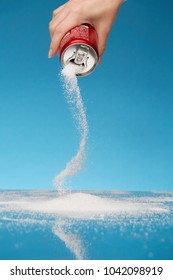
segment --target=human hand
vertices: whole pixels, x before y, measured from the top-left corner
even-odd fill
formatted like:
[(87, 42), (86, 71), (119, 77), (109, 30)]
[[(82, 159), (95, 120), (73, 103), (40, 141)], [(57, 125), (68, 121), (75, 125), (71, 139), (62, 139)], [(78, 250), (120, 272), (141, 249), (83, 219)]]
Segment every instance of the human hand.
[(92, 25), (95, 29), (98, 35), (98, 45), (99, 61), (100, 61), (106, 46), (106, 42), (112, 26), (115, 19), (117, 15), (119, 8), (124, 1), (125, 0), (69, 0), (69, 1), (55, 10), (54, 10), (52, 19), (49, 24), (49, 28), (51, 39), (50, 47), (48, 55), (49, 59), (50, 58), (59, 52), (59, 48), (61, 40), (66, 33), (71, 29), (79, 25), (86, 23)]

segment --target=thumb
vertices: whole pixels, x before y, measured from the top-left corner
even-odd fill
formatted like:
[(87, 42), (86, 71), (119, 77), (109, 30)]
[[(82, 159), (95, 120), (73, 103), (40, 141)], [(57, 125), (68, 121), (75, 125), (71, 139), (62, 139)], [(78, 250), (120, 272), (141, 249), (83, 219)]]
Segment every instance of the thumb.
[(106, 44), (109, 33), (107, 30), (106, 31), (104, 27), (101, 28), (101, 27), (97, 29), (98, 39), (98, 47), (99, 61), (100, 64), (101, 60), (101, 59), (104, 52), (106, 48)]

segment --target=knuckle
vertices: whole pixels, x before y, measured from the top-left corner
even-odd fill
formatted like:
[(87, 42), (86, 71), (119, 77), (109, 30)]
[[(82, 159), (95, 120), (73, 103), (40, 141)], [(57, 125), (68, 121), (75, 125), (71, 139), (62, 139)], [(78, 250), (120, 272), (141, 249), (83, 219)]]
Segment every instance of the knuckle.
[(55, 10), (53, 10), (52, 15), (52, 17), (55, 17), (57, 13), (57, 9)]
[(56, 35), (61, 33), (62, 31), (61, 25), (59, 24), (58, 26), (54, 27), (53, 26), (54, 34), (56, 34)]
[(83, 14), (83, 10), (82, 6), (75, 5), (72, 10), (72, 13), (77, 17), (81, 16), (82, 12)]
[(62, 36), (62, 32), (61, 29), (57, 28), (55, 28), (52, 32), (52, 41), (55, 42), (59, 41)]
[(53, 26), (52, 25), (52, 21), (50, 21), (49, 24), (49, 30), (52, 31)]

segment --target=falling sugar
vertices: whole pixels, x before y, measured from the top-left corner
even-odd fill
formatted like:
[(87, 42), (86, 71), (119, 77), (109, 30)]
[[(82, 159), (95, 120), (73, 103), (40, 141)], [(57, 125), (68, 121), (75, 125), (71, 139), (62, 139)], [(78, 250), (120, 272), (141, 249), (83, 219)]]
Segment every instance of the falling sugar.
[(78, 173), (82, 168), (85, 157), (85, 151), (86, 143), (88, 132), (88, 127), (85, 110), (80, 92), (80, 87), (79, 89), (77, 78), (75, 74), (78, 69), (79, 66), (69, 63), (68, 65), (63, 68), (61, 72), (61, 76), (63, 83), (65, 91), (65, 95), (68, 103), (73, 106), (73, 116), (77, 124), (77, 129), (79, 130), (80, 136), (80, 141), (79, 148), (75, 156), (69, 161), (64, 169), (55, 177), (54, 182), (53, 182), (57, 189), (59, 194), (63, 194), (65, 191), (64, 185), (65, 183), (65, 179), (70, 176), (72, 176)]

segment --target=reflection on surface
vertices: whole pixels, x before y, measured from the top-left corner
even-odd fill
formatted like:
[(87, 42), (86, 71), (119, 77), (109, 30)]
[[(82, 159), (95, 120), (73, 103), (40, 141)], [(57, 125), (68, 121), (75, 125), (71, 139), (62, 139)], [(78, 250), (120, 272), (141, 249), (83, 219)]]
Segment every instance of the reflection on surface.
[[(116, 247), (125, 244), (124, 255), (129, 254), (126, 248), (135, 244), (140, 246), (141, 253), (140, 258), (144, 255), (145, 257), (152, 258), (156, 257), (156, 252), (153, 254), (152, 244), (158, 242), (159, 246), (172, 246), (173, 242), (171, 238), (173, 231), (173, 221), (172, 217), (173, 209), (173, 193), (165, 192), (160, 193), (154, 192), (145, 193), (139, 192), (118, 192), (114, 191), (106, 192), (73, 192), (59, 197), (54, 191), (0, 191), (0, 241), (5, 239), (5, 234), (14, 234), (16, 228), (21, 231), (25, 228), (29, 236), (34, 230), (45, 232), (51, 231), (59, 239), (58, 248), (63, 248), (55, 252), (54, 258), (73, 258), (77, 259), (98, 258), (102, 259), (106, 258), (118, 258), (120, 252), (116, 251)], [(21, 240), (15, 243), (13, 250), (19, 250), (21, 246), (15, 244), (23, 244)], [(27, 259), (27, 249), (23, 254)], [(8, 248), (9, 252), (13, 255), (12, 249)], [(110, 247), (112, 252), (105, 251)], [(52, 242), (49, 236), (49, 245)], [(136, 258), (138, 258), (138, 252), (136, 252)], [(43, 248), (48, 245), (44, 243)], [(50, 258), (53, 253), (50, 251)], [(73, 257), (68, 255), (72, 253)], [(155, 241), (151, 240), (155, 237)], [(131, 255), (135, 254), (135, 250)]]

